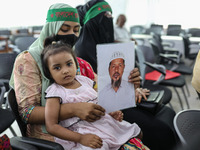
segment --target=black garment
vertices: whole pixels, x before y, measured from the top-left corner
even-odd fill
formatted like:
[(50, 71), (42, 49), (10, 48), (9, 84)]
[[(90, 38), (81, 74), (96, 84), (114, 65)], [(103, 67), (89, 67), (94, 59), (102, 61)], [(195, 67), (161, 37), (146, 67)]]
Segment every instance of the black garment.
[(99, 2), (101, 2), (104, 0), (92, 0), (85, 4), (85, 5), (77, 7), (80, 18), (80, 23), (82, 27), (80, 33), (80, 35), (75, 45), (75, 51), (78, 57), (80, 57), (89, 62), (96, 73), (97, 73), (97, 63), (96, 50), (96, 46), (97, 44), (108, 43), (113, 43), (114, 41), (114, 37), (113, 22), (112, 18), (109, 18), (104, 15), (106, 13), (104, 12), (103, 12), (99, 14), (95, 17), (90, 20), (85, 24), (83, 24), (83, 19), (87, 11), (94, 5)]
[(124, 120), (125, 120), (131, 123), (137, 123), (141, 129), (143, 133), (143, 140), (142, 138), (143, 143), (147, 146), (152, 150), (171, 150), (175, 147), (178, 142), (178, 138), (174, 129), (173, 124), (173, 119), (175, 115), (175, 112), (170, 108), (164, 105), (163, 106), (160, 110), (159, 109), (155, 116), (148, 112), (140, 109), (138, 108), (132, 108), (126, 109), (122, 111), (124, 114)]
[[(174, 131), (172, 122), (175, 115), (175, 112), (167, 106), (163, 106), (161, 110), (154, 116), (150, 112), (143, 111), (137, 108), (132, 108), (123, 110), (125, 120), (131, 123), (137, 123), (143, 131), (143, 142), (152, 150), (170, 150), (176, 143), (176, 136)], [(108, 43), (114, 43), (114, 37), (113, 22), (112, 18), (108, 18), (101, 13), (87, 22), (86, 24), (83, 24), (83, 20), (86, 13), (92, 6), (98, 2), (102, 2), (104, 0), (92, 0), (82, 6), (77, 7), (80, 19), (80, 23), (82, 27), (79, 38), (75, 45), (75, 49), (77, 56), (82, 58), (89, 62), (92, 66), (95, 72), (97, 73), (97, 69), (96, 46), (97, 44)]]

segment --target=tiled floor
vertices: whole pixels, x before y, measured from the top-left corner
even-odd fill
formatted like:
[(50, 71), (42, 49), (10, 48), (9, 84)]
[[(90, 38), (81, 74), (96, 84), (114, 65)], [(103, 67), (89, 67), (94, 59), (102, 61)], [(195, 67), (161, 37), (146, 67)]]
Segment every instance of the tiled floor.
[[(191, 82), (192, 76), (190, 75), (186, 75), (188, 76), (185, 76), (190, 94), (190, 95), (189, 97), (186, 91), (186, 88), (185, 91), (189, 102), (190, 108), (191, 109), (200, 109), (200, 99), (199, 101), (198, 96), (196, 92), (193, 88), (191, 84)], [(176, 112), (176, 113), (182, 110), (180, 106), (180, 104), (177, 97), (176, 93), (175, 93), (173, 88), (169, 88), (171, 89), (173, 93), (172, 97), (171, 104), (173, 107), (173, 108)], [(178, 87), (177, 89), (182, 99), (182, 101), (184, 109), (187, 109), (187, 106), (181, 90)], [(17, 135), (21, 135), (17, 124), (16, 121), (12, 124), (12, 126), (14, 129)], [(1, 134), (0, 135), (0, 136), (4, 134), (5, 133), (6, 134), (10, 137), (12, 137), (13, 136), (9, 129), (8, 129), (3, 133)]]

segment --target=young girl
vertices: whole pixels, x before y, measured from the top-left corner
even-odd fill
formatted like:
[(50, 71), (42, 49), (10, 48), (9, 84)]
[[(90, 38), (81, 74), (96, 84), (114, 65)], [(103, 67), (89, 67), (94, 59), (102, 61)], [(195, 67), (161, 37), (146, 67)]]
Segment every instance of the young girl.
[(95, 149), (108, 150), (118, 150), (121, 146), (121, 149), (125, 149), (129, 147), (129, 149), (134, 149), (138, 147), (141, 149), (145, 150), (145, 147), (139, 139), (133, 137), (141, 138), (142, 134), (141, 130), (136, 123), (132, 124), (122, 121), (123, 115), (121, 111), (113, 112), (109, 114), (105, 114), (102, 118), (94, 122), (90, 122), (84, 121), (77, 117), (73, 117), (69, 119), (59, 122), (59, 114), (62, 110), (60, 106), (61, 103), (79, 103), (84, 102), (93, 103), (97, 103), (97, 93), (93, 87), (94, 84), (92, 80), (84, 76), (76, 75), (77, 67), (77, 61), (75, 56), (71, 48), (59, 41), (55, 42), (55, 37), (50, 37), (45, 40), (44, 49), (41, 56), (44, 72), (47, 78), (48, 78), (53, 82), (46, 91), (46, 95), (45, 118), (46, 128), (49, 133), (55, 136), (55, 141), (59, 143), (67, 150), (75, 149), (76, 150), (82, 149), (85, 150)]

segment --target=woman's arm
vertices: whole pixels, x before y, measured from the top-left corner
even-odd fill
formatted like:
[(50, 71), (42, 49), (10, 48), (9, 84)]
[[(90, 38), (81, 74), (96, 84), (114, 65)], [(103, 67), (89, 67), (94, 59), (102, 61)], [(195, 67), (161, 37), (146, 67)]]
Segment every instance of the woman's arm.
[[(70, 104), (62, 104), (60, 109), (59, 120), (64, 120), (73, 117), (78, 117), (83, 120), (85, 120), (89, 122), (92, 122), (98, 120), (103, 116), (105, 115), (105, 109), (104, 109), (100, 106), (96, 104), (90, 103), (72, 103)], [(36, 106), (31, 113), (30, 117), (29, 118), (28, 123), (33, 124), (44, 124), (45, 122), (45, 107), (40, 106)]]
[(22, 118), (23, 121), (27, 123), (31, 122), (36, 123), (44, 123), (44, 108), (40, 106), (41, 92), (41, 80), (39, 68), (38, 68), (36, 63), (31, 55), (26, 50), (25, 52), (19, 55), (16, 59), (13, 72), (14, 74), (14, 85), (16, 97), (19, 108), (19, 113)]
[[(33, 58), (28, 52), (25, 52), (18, 56), (15, 63), (14, 72), (14, 77), (15, 91), (16, 97), (19, 107), (19, 112), (24, 122), (32, 124), (44, 124), (45, 122), (45, 108), (40, 105), (41, 101), (41, 76), (38, 66), (37, 68), (37, 64)], [(98, 120), (103, 114), (104, 116), (105, 110), (100, 106), (95, 104), (87, 103), (78, 103), (74, 104), (62, 104), (59, 119), (62, 120), (75, 116), (87, 121), (93, 121)]]

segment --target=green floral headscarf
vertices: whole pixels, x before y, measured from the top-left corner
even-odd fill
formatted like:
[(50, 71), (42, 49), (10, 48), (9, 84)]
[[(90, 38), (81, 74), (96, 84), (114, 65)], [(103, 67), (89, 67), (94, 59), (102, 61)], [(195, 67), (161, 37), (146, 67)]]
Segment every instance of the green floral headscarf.
[[(79, 22), (79, 18), (78, 14), (77, 9), (74, 8), (66, 4), (61, 3), (57, 3), (52, 5), (51, 5), (48, 11), (47, 16), (46, 24), (44, 25), (39, 37), (38, 38), (30, 47), (28, 51), (32, 55), (35, 60), (36, 61), (41, 73), (42, 77), (42, 90), (41, 105), (44, 106), (45, 106), (45, 100), (44, 93), (46, 89), (49, 85), (50, 83), (49, 81), (44, 75), (41, 62), (40, 55), (44, 47), (43, 46), (44, 41), (46, 38), (55, 34), (56, 35), (60, 29), (62, 25), (65, 21), (68, 21)], [(10, 80), (10, 86), (14, 88), (14, 80), (13, 73)]]

